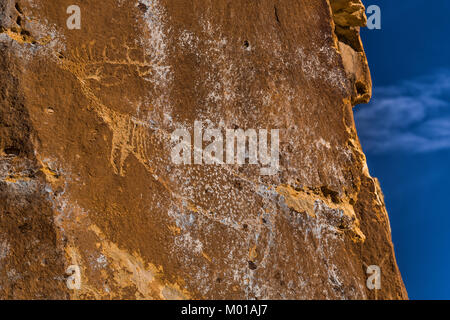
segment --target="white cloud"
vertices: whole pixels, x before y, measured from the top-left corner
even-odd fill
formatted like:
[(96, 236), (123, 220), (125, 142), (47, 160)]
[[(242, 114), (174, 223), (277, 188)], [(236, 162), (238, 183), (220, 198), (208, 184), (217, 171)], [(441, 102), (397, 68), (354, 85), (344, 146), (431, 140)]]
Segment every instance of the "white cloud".
[(374, 88), (374, 95), (370, 104), (356, 107), (355, 118), (359, 136), (365, 151), (369, 153), (408, 152), (419, 153), (435, 151), (445, 149), (450, 149), (450, 70), (438, 72), (431, 76), (419, 78), (392, 86)]

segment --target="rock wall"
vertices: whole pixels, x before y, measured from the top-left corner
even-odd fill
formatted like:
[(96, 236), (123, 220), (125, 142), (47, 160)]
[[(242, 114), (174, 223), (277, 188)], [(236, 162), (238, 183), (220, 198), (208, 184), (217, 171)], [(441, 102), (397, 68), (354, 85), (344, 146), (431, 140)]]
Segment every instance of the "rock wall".
[[(5, 299), (312, 299), (406, 299), (407, 295), (395, 260), (388, 217), (378, 181), (370, 176), (354, 125), (352, 106), (370, 100), (372, 83), (358, 28), (367, 22), (360, 0), (329, 0), (299, 1), (277, 0), (79, 0), (0, 0), (0, 298)], [(179, 128), (193, 133), (196, 122), (217, 130), (234, 129), (279, 130), (279, 171), (271, 175), (261, 175), (261, 164), (174, 164), (172, 133)], [(381, 289), (371, 291), (366, 284), (370, 264), (381, 268)], [(73, 4), (80, 6), (81, 29), (70, 29), (67, 21), (75, 11), (67, 10)], [(78, 289), (67, 285), (73, 265), (80, 269), (81, 285)]]

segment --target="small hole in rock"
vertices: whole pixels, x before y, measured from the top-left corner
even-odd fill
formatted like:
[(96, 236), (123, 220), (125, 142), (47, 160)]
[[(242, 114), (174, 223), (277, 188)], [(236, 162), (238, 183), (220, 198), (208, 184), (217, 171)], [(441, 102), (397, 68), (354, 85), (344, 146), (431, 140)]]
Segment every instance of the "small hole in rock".
[(146, 5), (142, 3), (139, 3), (138, 7), (142, 12), (146, 13), (148, 9)]
[(243, 45), (244, 45), (245, 48), (249, 48), (250, 45), (248, 41), (246, 40), (245, 40)]
[(19, 15), (16, 20), (17, 25), (21, 26), (22, 19)]
[(20, 154), (20, 150), (18, 148), (12, 147), (8, 147), (4, 149), (4, 151), (7, 155), (11, 155), (18, 156)]
[(254, 270), (258, 269), (257, 268), (256, 264), (252, 261), (248, 261), (249, 269)]
[(360, 95), (362, 95), (366, 94), (367, 90), (366, 85), (362, 82), (357, 82), (356, 85), (357, 94)]
[(23, 13), (18, 3), (16, 3), (15, 6), (16, 10), (21, 14), (23, 14)]
[(32, 230), (32, 228), (31, 224), (27, 223), (22, 224), (24, 225), (19, 226), (19, 229), (21, 233), (24, 233), (28, 231)]

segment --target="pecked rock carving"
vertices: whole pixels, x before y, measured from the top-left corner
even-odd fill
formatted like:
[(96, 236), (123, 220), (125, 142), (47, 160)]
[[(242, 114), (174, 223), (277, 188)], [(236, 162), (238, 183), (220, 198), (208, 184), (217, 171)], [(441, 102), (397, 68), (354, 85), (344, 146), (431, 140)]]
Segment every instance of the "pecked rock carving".
[[(232, 1), (112, 0), (79, 2), (82, 16), (80, 30), (66, 28), (66, 3), (35, 0), (0, 0), (0, 297), (6, 299), (402, 299), (408, 298), (395, 259), (388, 217), (378, 181), (370, 176), (354, 125), (352, 107), (371, 98), (370, 72), (358, 31), (367, 21), (360, 0), (276, 1)], [(177, 129), (192, 130), (195, 120), (215, 129), (279, 129), (279, 171), (272, 175), (260, 175), (260, 164), (186, 165), (171, 162), (172, 134)], [(378, 265), (382, 273), (382, 288), (373, 291), (366, 286), (367, 266)], [(80, 289), (72, 290), (67, 284), (69, 266), (78, 265), (81, 277)]]

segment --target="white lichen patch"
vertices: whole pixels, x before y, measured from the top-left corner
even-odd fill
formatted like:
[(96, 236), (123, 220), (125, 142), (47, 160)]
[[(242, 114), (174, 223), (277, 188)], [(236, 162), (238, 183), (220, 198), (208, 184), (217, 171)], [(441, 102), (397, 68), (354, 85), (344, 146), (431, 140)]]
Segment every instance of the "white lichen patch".
[(173, 78), (171, 66), (167, 63), (168, 57), (168, 38), (167, 34), (171, 31), (166, 23), (167, 19), (164, 8), (157, 0), (139, 0), (136, 5), (137, 6), (140, 4), (146, 6), (147, 9), (143, 17), (145, 24), (144, 36), (141, 39), (141, 45), (145, 50), (146, 60), (150, 62), (153, 71), (150, 77), (145, 77), (145, 79), (160, 87), (166, 87)]
[(348, 81), (347, 76), (344, 70), (332, 64), (332, 62), (337, 60), (338, 54), (335, 48), (328, 46), (322, 46), (313, 51), (308, 50), (302, 47), (297, 48), (296, 54), (298, 59), (297, 62), (301, 67), (303, 74), (307, 80), (320, 80), (339, 90), (344, 90), (348, 85)]
[(2, 260), (6, 258), (9, 255), (10, 251), (10, 246), (9, 242), (5, 239), (0, 239), (0, 265), (2, 264)]

